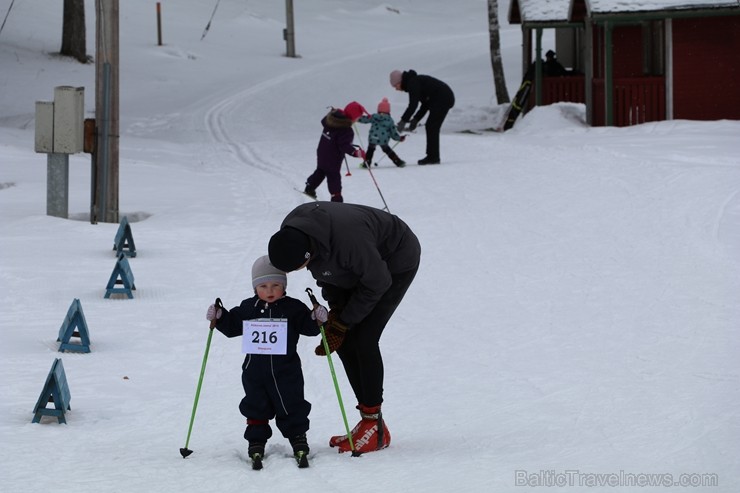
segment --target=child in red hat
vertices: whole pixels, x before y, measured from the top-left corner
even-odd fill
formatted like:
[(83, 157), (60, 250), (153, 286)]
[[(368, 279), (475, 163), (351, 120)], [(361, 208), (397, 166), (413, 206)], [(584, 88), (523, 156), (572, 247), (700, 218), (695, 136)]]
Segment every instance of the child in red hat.
[(341, 167), (344, 156), (348, 155), (365, 159), (365, 151), (353, 144), (354, 132), (352, 126), (361, 116), (368, 113), (361, 104), (352, 101), (343, 109), (332, 108), (328, 114), (321, 120), (323, 129), (317, 149), (317, 166), (314, 172), (307, 178), (304, 193), (316, 199), (316, 188), (326, 179), (332, 202), (343, 202), (341, 180)]

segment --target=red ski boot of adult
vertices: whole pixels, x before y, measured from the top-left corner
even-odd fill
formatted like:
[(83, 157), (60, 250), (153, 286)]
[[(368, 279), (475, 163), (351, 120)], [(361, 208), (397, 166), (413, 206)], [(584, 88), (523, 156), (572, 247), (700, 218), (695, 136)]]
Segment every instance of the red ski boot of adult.
[[(353, 429), (351, 433), (353, 439), (354, 453), (362, 453), (380, 450), (389, 446), (391, 439), (390, 433), (382, 417), (381, 406), (368, 407), (361, 404), (358, 407), (362, 419)], [(340, 453), (352, 451), (347, 435), (331, 436), (330, 443), (330, 447), (337, 447)]]

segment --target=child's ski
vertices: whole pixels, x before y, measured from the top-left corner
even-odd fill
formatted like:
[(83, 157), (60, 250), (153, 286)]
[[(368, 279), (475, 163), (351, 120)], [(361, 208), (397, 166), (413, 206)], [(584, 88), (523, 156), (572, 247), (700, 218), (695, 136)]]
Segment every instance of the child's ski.
[(258, 453), (252, 454), (251, 461), (252, 469), (255, 470), (261, 470), (263, 467), (262, 459), (262, 455)]
[(301, 468), (308, 468), (309, 466), (308, 456), (306, 452), (300, 451), (296, 453), (295, 452), (294, 458), (296, 459), (298, 467)]
[(317, 196), (313, 196), (306, 193), (305, 192), (304, 190), (301, 190), (295, 187), (293, 187), (294, 190), (314, 200), (314, 201), (318, 201), (319, 200)]
[[(302, 452), (298, 452), (294, 455), (298, 468), (308, 468), (309, 466), (308, 455), (304, 452), (300, 451)], [(263, 457), (260, 453), (255, 453), (250, 457), (252, 470), (259, 470), (263, 469)]]

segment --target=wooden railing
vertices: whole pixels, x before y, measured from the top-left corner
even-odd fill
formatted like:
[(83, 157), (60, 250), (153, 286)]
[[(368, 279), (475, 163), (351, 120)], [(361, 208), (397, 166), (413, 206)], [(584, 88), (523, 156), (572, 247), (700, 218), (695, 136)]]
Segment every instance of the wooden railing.
[(543, 105), (551, 104), (557, 102), (566, 102), (585, 103), (585, 80), (583, 75), (579, 76), (547, 77), (543, 79), (543, 89), (542, 93)]
[[(663, 77), (615, 78), (613, 93), (613, 124), (620, 127), (634, 125), (648, 122), (665, 120), (666, 115), (665, 102), (665, 81)], [(593, 104), (593, 126), (601, 126), (606, 124), (604, 110), (604, 79), (594, 79), (593, 86), (594, 93)]]
[[(585, 80), (583, 75), (575, 75), (571, 76), (544, 77), (542, 85), (542, 106), (560, 102), (566, 102), (585, 103)], [(536, 85), (534, 84), (531, 92), (528, 105), (530, 109), (536, 104)]]
[[(665, 100), (665, 82), (664, 77), (615, 78), (613, 92), (613, 125), (622, 127), (648, 122), (665, 120), (666, 115)], [(585, 103), (585, 79), (583, 75), (573, 75), (560, 77), (544, 77), (542, 83), (542, 105), (547, 105), (558, 102), (568, 102)], [(604, 79), (593, 79), (593, 99), (592, 106), (594, 126), (602, 126), (606, 124), (606, 120), (604, 108)], [(534, 108), (536, 97), (536, 87), (533, 86), (528, 103), (528, 109)]]

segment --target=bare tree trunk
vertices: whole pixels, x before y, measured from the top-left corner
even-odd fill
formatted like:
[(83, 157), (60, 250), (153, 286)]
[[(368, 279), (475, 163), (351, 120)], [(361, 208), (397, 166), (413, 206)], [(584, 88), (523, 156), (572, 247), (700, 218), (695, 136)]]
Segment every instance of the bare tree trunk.
[(88, 58), (86, 50), (86, 40), (85, 11), (84, 0), (64, 0), (62, 43), (60, 53), (61, 55), (73, 57), (82, 63), (88, 63)]
[(498, 12), (498, 0), (488, 0), (489, 35), (490, 53), (497, 101), (499, 104), (510, 103), (510, 98), (507, 90), (501, 54)]

